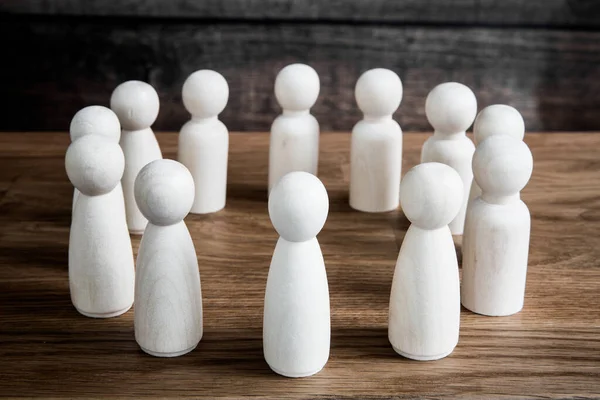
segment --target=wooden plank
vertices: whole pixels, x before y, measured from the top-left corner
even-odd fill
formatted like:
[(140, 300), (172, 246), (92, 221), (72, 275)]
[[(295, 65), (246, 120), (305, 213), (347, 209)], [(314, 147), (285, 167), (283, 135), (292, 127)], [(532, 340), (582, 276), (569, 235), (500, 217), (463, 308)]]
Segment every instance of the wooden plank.
[[(387, 310), (392, 274), (399, 246), (409, 224), (400, 210), (380, 215), (354, 212), (347, 205), (349, 134), (322, 134), (319, 175), (328, 189), (331, 204), (329, 218), (319, 237), (327, 267), (332, 307), (332, 347), (330, 360), (323, 371), (310, 379), (284, 379), (271, 372), (263, 359), (261, 333), (263, 295), (268, 267), (277, 236), (268, 219), (266, 198), (268, 134), (231, 134), (228, 203), (224, 211), (209, 216), (188, 216), (186, 220), (196, 246), (202, 278), (206, 332), (196, 351), (175, 359), (155, 359), (140, 351), (133, 337), (133, 311), (112, 320), (94, 320), (79, 316), (70, 303), (67, 272), (67, 255), (72, 189), (64, 173), (64, 152), (69, 141), (67, 133), (0, 134), (0, 183), (12, 182), (5, 197), (0, 202), (0, 372), (0, 393), (8, 396), (165, 398), (185, 395), (197, 398), (330, 398), (341, 399), (456, 398), (596, 398), (600, 396), (600, 249), (597, 244), (600, 233), (600, 164), (597, 158), (600, 134), (528, 134), (526, 138), (536, 162), (532, 179), (522, 194), (532, 213), (532, 233), (525, 309), (517, 315), (500, 318), (484, 317), (462, 310), (460, 343), (451, 357), (435, 362), (414, 362), (396, 355), (387, 341)], [(419, 150), (427, 134), (404, 135), (404, 172), (418, 162)], [(177, 134), (159, 133), (158, 138), (166, 157), (175, 157)], [(136, 252), (140, 237), (132, 237)]]
[(399, 23), (478, 25), (521, 26), (555, 26), (600, 27), (600, 4), (592, 0), (505, 0), (501, 1), (481, 0), (399, 0), (336, 0), (330, 1), (308, 0), (303, 1), (283, 0), (173, 0), (167, 1), (159, 0), (5, 0), (0, 3), (0, 11), (21, 14), (88, 16), (173, 18), (208, 20), (295, 20), (326, 21), (351, 21)]
[(404, 99), (397, 117), (404, 130), (430, 130), (424, 114), (424, 103), (428, 92), (438, 83), (453, 80), (465, 83), (475, 90), (480, 107), (495, 103), (512, 104), (524, 114), (528, 130), (593, 130), (600, 126), (600, 32), (577, 32), (533, 29), (441, 28), (304, 24), (169, 24), (149, 22), (109, 24), (86, 22), (71, 24), (8, 22), (0, 25), (0, 43), (5, 59), (0, 82), (3, 92), (0, 101), (4, 114), (0, 122), (0, 130), (66, 130), (72, 116), (78, 109), (91, 104), (108, 104), (110, 93), (118, 83), (130, 79), (146, 80), (156, 87), (161, 96), (161, 111), (155, 127), (160, 130), (178, 130), (189, 117), (182, 105), (180, 91), (185, 78), (196, 69), (209, 68), (220, 71), (230, 83), (230, 101), (221, 118), (231, 130), (268, 130), (273, 119), (280, 111), (273, 94), (273, 83), (278, 70), (288, 63), (303, 62), (312, 64), (321, 76), (321, 95), (313, 111), (325, 130), (349, 130), (361, 117), (354, 100), (354, 85), (361, 72), (373, 67), (387, 67), (399, 73), (404, 83)]

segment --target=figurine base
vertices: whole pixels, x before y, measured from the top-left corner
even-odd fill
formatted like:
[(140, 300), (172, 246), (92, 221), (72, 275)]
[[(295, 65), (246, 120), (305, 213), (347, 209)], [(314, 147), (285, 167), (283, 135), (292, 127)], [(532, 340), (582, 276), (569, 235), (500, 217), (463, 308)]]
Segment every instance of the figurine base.
[(291, 378), (299, 378), (311, 376), (316, 374), (322, 370), (324, 366), (322, 366), (315, 370), (307, 372), (299, 373), (291, 373), (282, 371), (269, 365), (270, 368), (276, 373), (283, 376)]
[(92, 313), (83, 311), (77, 308), (76, 308), (79, 313), (87, 317), (94, 318), (107, 318), (116, 317), (121, 315), (127, 312), (131, 308), (133, 304), (131, 304), (125, 308), (117, 311), (105, 313)]
[(523, 308), (523, 306), (522, 306), (515, 310), (511, 310), (507, 312), (501, 313), (495, 312), (497, 313), (488, 313), (480, 311), (477, 311), (463, 303), (461, 303), (463, 307), (464, 307), (468, 310), (476, 314), (492, 317), (501, 317), (514, 315), (520, 312)]
[(352, 209), (356, 211), (373, 214), (382, 213), (388, 213), (394, 211), (398, 209), (399, 205), (396, 205), (396, 206), (392, 208), (372, 209), (364, 207), (361, 207), (354, 204), (349, 204)]
[(157, 357), (167, 358), (176, 357), (186, 354), (194, 350), (197, 346), (197, 344), (187, 349), (181, 351), (171, 352), (158, 352), (150, 350), (140, 346), (143, 351), (148, 354)]
[(419, 361), (429, 361), (438, 360), (443, 358), (447, 356), (453, 352), (454, 348), (447, 352), (435, 355), (424, 356), (407, 353), (395, 347), (393, 347), (394, 351), (400, 355), (406, 358)]
[(205, 209), (201, 208), (196, 208), (196, 210), (193, 206), (190, 212), (192, 214), (201, 215), (206, 214), (210, 214), (218, 212), (224, 209), (225, 208), (225, 204), (223, 204), (223, 205), (217, 208), (209, 208)]

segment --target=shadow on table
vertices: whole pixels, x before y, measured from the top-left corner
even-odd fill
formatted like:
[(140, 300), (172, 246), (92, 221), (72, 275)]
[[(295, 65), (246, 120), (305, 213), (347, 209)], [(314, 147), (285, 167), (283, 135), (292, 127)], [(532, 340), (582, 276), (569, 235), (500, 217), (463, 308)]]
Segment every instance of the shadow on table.
[(260, 184), (252, 184), (246, 183), (232, 182), (227, 185), (227, 200), (230, 201), (242, 200), (254, 202), (262, 202), (267, 203), (268, 199), (268, 190), (266, 185)]
[(349, 328), (333, 329), (331, 343), (332, 348), (331, 351), (333, 357), (339, 357), (357, 359), (365, 358), (370, 360), (377, 359), (384, 359), (389, 360), (399, 357), (395, 352), (389, 342), (388, 335), (387, 326), (381, 325), (373, 328)]

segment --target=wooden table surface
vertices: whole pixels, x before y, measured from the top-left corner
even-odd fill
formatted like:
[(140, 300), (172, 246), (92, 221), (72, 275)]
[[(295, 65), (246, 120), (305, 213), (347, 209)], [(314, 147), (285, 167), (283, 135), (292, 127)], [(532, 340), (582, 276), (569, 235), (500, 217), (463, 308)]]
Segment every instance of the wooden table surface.
[[(409, 223), (400, 211), (380, 215), (355, 212), (348, 207), (349, 134), (322, 134), (319, 175), (329, 191), (331, 204), (329, 218), (319, 237), (327, 267), (331, 300), (332, 335), (330, 360), (323, 371), (313, 377), (291, 380), (273, 374), (263, 359), (261, 333), (263, 298), (269, 263), (277, 238), (268, 218), (266, 201), (268, 134), (231, 134), (228, 198), (226, 210), (210, 216), (189, 215), (186, 219), (198, 253), (204, 299), (204, 336), (195, 352), (175, 359), (156, 359), (141, 352), (133, 337), (133, 311), (114, 319), (96, 320), (80, 316), (70, 304), (67, 268), (67, 258), (72, 188), (64, 171), (64, 154), (69, 141), (67, 133), (0, 133), (0, 394), (10, 396), (81, 397), (172, 397), (181, 395), (203, 397), (319, 398), (494, 397), (600, 398), (600, 134), (526, 134), (535, 159), (533, 178), (522, 194), (532, 213), (532, 232), (525, 309), (517, 315), (497, 318), (479, 316), (462, 309), (459, 345), (448, 358), (430, 362), (409, 361), (395, 354), (387, 339), (387, 312), (392, 276), (400, 244)], [(404, 172), (418, 162), (420, 148), (427, 134), (404, 134)], [(177, 139), (176, 134), (157, 134), (166, 158), (174, 158)], [(133, 237), (134, 252), (139, 244), (139, 237)], [(460, 255), (460, 238), (455, 239)]]

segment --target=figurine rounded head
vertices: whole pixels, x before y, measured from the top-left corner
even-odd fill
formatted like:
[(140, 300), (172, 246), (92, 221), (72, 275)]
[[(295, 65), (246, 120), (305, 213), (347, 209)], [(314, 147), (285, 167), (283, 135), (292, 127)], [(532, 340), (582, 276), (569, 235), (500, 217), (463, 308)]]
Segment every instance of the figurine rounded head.
[(167, 159), (160, 159), (151, 162), (141, 169), (134, 183), (134, 193), (137, 204), (141, 212), (152, 224), (162, 226), (172, 225), (182, 221), (190, 211), (194, 201), (195, 189), (193, 177), (187, 168), (182, 164), (176, 161)]
[(327, 218), (329, 207), (328, 194), (322, 182), (315, 176), (306, 172), (291, 172), (282, 177), (271, 190), (268, 203), (269, 216), (274, 227), (282, 238), (291, 242), (302, 242), (314, 238), (321, 230)]
[(157, 92), (150, 84), (140, 81), (133, 80), (122, 83), (113, 91), (110, 101), (110, 107), (117, 115), (123, 129), (131, 131), (149, 128), (155, 121), (158, 115), (159, 109), (159, 98)]
[(183, 103), (186, 109), (193, 117), (200, 118), (208, 118), (218, 116), (226, 107), (229, 95), (229, 89), (226, 79), (219, 73), (212, 70), (205, 69), (194, 72), (187, 78), (183, 86), (182, 93)]
[(503, 134), (509, 135), (519, 140), (523, 140), (525, 132), (525, 126), (523, 118), (519, 112), (511, 106), (500, 104), (491, 105), (483, 109), (476, 117), (473, 130), (474, 132), (474, 140), (477, 145), (487, 138), (491, 136)]
[(65, 166), (68, 177), (74, 187), (87, 196), (98, 196), (108, 193), (114, 189), (120, 181), (124, 172), (125, 160), (120, 145), (102, 136), (96, 135), (86, 135), (71, 143), (66, 153), (65, 162)]
[(420, 228), (430, 230), (441, 228), (449, 224), (457, 215), (462, 205), (463, 197), (463, 184), (459, 174), (453, 168), (441, 163), (431, 162), (420, 164), (410, 169), (402, 180), (400, 198), (402, 208), (407, 218), (415, 225)]
[(376, 68), (364, 72), (359, 78), (355, 87), (355, 97), (359, 108), (365, 116), (376, 117), (381, 117), (390, 116), (399, 108), (403, 94), (403, 88), (401, 80), (396, 73), (388, 69)]
[(507, 135), (499, 135), (490, 137), (479, 144), (473, 156), (472, 166), (475, 180), (482, 190), (482, 194), (492, 196), (497, 198), (515, 195), (524, 188), (532, 175), (533, 161), (531, 151), (523, 141)]
[(275, 81), (275, 95), (278, 102), (284, 110), (295, 111), (307, 111), (314, 105), (318, 97), (320, 89), (320, 81), (317, 72), (310, 66), (303, 64), (292, 64), (283, 68), (278, 74)]
[(474, 121), (477, 111), (477, 103), (476, 98), (471, 89), (464, 85), (456, 82), (447, 82), (436, 86), (428, 95), (426, 101), (426, 115), (429, 122), (433, 127), (437, 133), (446, 134), (452, 134), (466, 131)]
[(72, 142), (86, 135), (101, 135), (112, 141), (119, 143), (121, 132), (120, 122), (116, 114), (110, 108), (96, 105), (92, 105), (84, 108), (78, 111), (71, 120), (70, 127), (70, 135)]

